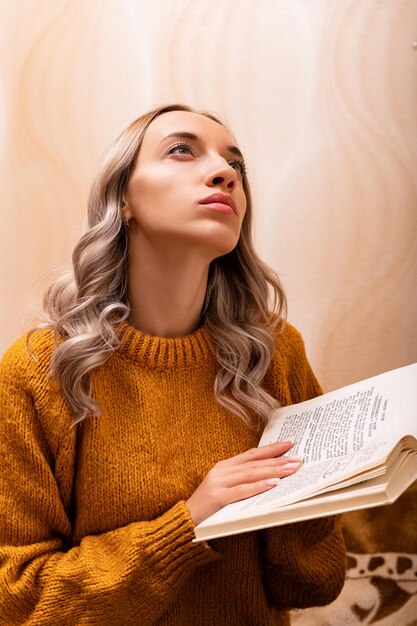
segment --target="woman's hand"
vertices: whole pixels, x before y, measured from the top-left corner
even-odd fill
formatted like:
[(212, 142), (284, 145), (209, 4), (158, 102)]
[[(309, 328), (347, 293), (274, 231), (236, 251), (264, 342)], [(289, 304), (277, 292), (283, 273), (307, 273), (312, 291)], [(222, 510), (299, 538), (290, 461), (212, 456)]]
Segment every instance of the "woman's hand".
[(300, 468), (303, 460), (299, 457), (281, 456), (291, 448), (294, 443), (286, 440), (258, 448), (253, 448), (241, 454), (216, 463), (186, 503), (193, 521), (197, 525), (226, 505), (264, 492), (275, 486), (281, 478), (291, 475)]

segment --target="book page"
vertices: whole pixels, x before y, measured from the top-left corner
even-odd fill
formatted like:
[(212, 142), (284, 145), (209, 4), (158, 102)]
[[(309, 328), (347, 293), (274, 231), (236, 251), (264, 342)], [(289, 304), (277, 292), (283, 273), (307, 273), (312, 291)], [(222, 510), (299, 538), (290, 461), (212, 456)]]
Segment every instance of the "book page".
[(279, 409), (266, 428), (259, 445), (266, 445), (279, 440), (290, 439), (294, 440), (294, 445), (288, 455), (302, 455), (305, 464), (334, 459), (351, 454), (376, 443), (387, 440), (388, 433), (386, 418), (389, 398), (376, 390), (375, 385), (370, 385), (362, 390), (348, 392), (335, 397), (323, 396), (303, 404)]
[(283, 439), (291, 439), (296, 443), (288, 455), (302, 455), (306, 463), (335, 458), (358, 451), (364, 447), (371, 446), (378, 442), (389, 441), (392, 448), (406, 433), (417, 437), (417, 363), (350, 385), (305, 402), (281, 408), (276, 411), (268, 424), (260, 441), (259, 446)]

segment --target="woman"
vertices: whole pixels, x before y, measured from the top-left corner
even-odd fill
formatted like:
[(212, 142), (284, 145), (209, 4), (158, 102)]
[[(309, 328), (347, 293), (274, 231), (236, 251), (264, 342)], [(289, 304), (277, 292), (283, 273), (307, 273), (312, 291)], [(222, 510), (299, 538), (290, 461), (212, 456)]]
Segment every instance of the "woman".
[[(251, 201), (243, 158), (230, 131), (213, 116), (178, 104), (159, 108), (133, 122), (111, 148), (93, 185), (89, 206), (89, 225), (73, 254), (73, 274), (53, 284), (45, 296), (45, 325), (12, 345), (2, 361), (1, 394), (2, 510), (0, 552), (0, 624), (75, 625), (177, 624), (194, 625), (288, 624), (288, 609), (328, 603), (338, 595), (344, 583), (345, 553), (340, 530), (333, 517), (205, 542), (193, 542), (194, 526), (226, 504), (267, 490), (298, 469), (302, 460), (287, 455), (293, 444), (287, 441), (257, 449), (261, 426), (275, 406), (302, 401), (321, 392), (310, 368), (299, 332), (282, 321), (285, 301), (278, 279), (255, 255), (251, 241)], [(276, 296), (272, 307), (268, 305), (268, 289)]]

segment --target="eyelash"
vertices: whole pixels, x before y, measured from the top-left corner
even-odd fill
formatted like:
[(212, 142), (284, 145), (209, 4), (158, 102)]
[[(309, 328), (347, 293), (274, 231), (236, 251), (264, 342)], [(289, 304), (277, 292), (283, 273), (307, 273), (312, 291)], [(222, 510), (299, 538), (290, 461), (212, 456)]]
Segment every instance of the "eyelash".
[[(244, 177), (245, 177), (247, 173), (247, 168), (245, 162), (242, 160), (234, 160), (232, 161), (228, 161), (229, 165), (233, 166), (233, 164), (237, 164), (240, 168), (239, 172), (243, 178)], [(189, 149), (192, 154), (192, 148), (189, 144), (185, 143), (177, 143), (169, 148), (167, 154), (172, 154), (175, 149), (181, 148), (185, 148)]]

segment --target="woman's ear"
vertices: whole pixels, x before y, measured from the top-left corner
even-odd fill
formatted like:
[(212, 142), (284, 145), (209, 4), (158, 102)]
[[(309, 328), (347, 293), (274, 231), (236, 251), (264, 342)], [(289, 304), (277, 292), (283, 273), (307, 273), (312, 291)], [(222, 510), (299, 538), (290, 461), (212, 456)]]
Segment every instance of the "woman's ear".
[(128, 202), (124, 201), (122, 207), (121, 207), (123, 223), (128, 224), (133, 215), (129, 205)]

